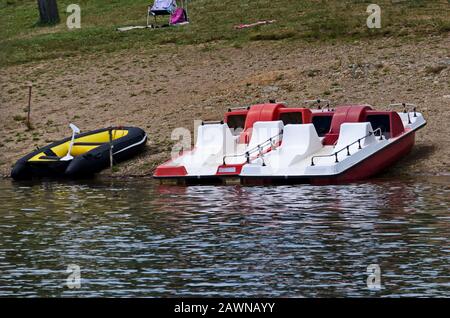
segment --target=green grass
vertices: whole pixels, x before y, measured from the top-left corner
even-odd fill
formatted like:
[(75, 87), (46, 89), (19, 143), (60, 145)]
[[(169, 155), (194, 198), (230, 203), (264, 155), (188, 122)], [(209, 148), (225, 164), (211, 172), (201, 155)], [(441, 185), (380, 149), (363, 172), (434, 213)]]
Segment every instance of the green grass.
[[(365, 8), (374, 1), (346, 0), (339, 1), (315, 0), (192, 0), (189, 7), (191, 22), (188, 26), (167, 28), (155, 30), (134, 30), (122, 33), (115, 30), (118, 26), (135, 25), (144, 25), (146, 20), (146, 7), (152, 0), (79, 0), (74, 2), (81, 6), (81, 30), (68, 30), (65, 23), (67, 17), (66, 8), (73, 0), (58, 0), (61, 23), (55, 26), (47, 27), (38, 26), (38, 13), (36, 1), (24, 0), (0, 0), (0, 66), (4, 66), (60, 57), (79, 55), (85, 53), (99, 53), (140, 48), (160, 47), (169, 44), (183, 45), (209, 43), (214, 42), (239, 48), (251, 41), (322, 41), (366, 39), (383, 36), (420, 37), (432, 34), (448, 33), (450, 29), (450, 6), (448, 0), (405, 0), (395, 4), (390, 0), (375, 1), (382, 8), (382, 28), (369, 30), (366, 26), (367, 13)], [(276, 23), (243, 30), (234, 30), (233, 25), (254, 22), (263, 19), (277, 19)]]

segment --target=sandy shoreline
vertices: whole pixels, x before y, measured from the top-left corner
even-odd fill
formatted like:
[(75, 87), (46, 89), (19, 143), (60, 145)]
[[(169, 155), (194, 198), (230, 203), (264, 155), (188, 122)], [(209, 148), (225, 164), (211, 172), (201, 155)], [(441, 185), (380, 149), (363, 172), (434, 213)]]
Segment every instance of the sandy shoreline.
[[(183, 127), (193, 130), (194, 120), (221, 119), (226, 108), (265, 102), (272, 98), (286, 102), (288, 106), (301, 106), (304, 99), (323, 97), (331, 99), (335, 104), (368, 103), (377, 108), (386, 109), (388, 104), (394, 102), (415, 102), (429, 124), (417, 134), (416, 146), (411, 154), (388, 171), (388, 175), (449, 175), (448, 159), (450, 152), (450, 54), (450, 39), (445, 37), (430, 37), (420, 43), (386, 39), (342, 44), (268, 43), (254, 43), (242, 48), (228, 48), (213, 44), (189, 47), (166, 46), (164, 50), (113, 53), (55, 60), (8, 67), (0, 69), (0, 103), (1, 111), (0, 124), (8, 134), (0, 143), (0, 174), (8, 177), (12, 163), (36, 147), (67, 136), (69, 122), (74, 122), (84, 131), (111, 125), (130, 125), (142, 127), (149, 135), (147, 150), (138, 157), (117, 167), (114, 176), (150, 176), (156, 166), (169, 158), (172, 145), (171, 133), (174, 128)], [(32, 109), (33, 130), (28, 130), (23, 122), (27, 100), (26, 81), (34, 82)]]

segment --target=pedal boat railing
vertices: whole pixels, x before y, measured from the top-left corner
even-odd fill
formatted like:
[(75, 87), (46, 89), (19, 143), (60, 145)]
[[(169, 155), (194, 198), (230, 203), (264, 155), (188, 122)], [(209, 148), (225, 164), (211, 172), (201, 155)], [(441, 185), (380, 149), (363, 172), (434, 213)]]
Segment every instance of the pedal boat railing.
[(253, 148), (249, 150), (248, 149), (245, 153), (230, 155), (225, 155), (223, 158), (223, 165), (226, 165), (226, 158), (232, 158), (241, 157), (245, 156), (246, 162), (246, 163), (250, 163), (250, 158), (251, 154), (257, 152), (260, 157), (262, 158), (263, 162), (263, 166), (265, 166), (263, 155), (264, 155), (264, 151), (263, 151), (265, 146), (269, 146), (274, 150), (277, 146), (277, 142), (281, 141), (283, 133), (283, 129), (278, 134), (273, 136), (259, 144)]
[[(331, 106), (331, 100), (325, 99), (320, 99), (320, 98), (318, 99), (304, 100), (304, 103), (307, 104), (317, 104), (317, 109), (322, 111), (323, 112), (327, 110), (330, 111), (334, 111), (334, 110)], [(321, 105), (326, 104), (323, 106)]]
[(413, 112), (413, 117), (416, 118), (417, 116), (417, 107), (415, 104), (407, 103), (393, 103), (395, 104), (390, 104), (389, 106), (391, 109), (395, 107), (402, 106), (403, 108), (403, 113), (407, 114), (408, 122), (408, 124), (412, 124), (412, 122), (410, 116), (410, 112)]
[(383, 140), (383, 133), (381, 129), (382, 128), (378, 128), (373, 131), (369, 132), (367, 135), (362, 137), (351, 143), (339, 150), (331, 154), (327, 155), (317, 155), (312, 157), (311, 160), (311, 166), (315, 166), (316, 164), (315, 165), (314, 159), (318, 158), (322, 158), (335, 157), (335, 163), (339, 163), (338, 154), (346, 150), (347, 152), (347, 156), (351, 156), (350, 149), (351, 146), (356, 144), (357, 142), (358, 144), (358, 150), (362, 149), (361, 142), (363, 140), (373, 135), (376, 136), (376, 132), (379, 132), (379, 140)]
[(207, 125), (213, 125), (222, 124), (220, 125), (224, 124), (224, 121), (222, 120), (218, 121), (202, 121), (201, 124), (202, 126)]
[(249, 110), (250, 108), (250, 106), (238, 106), (240, 107), (228, 108), (228, 112), (230, 112), (238, 110)]

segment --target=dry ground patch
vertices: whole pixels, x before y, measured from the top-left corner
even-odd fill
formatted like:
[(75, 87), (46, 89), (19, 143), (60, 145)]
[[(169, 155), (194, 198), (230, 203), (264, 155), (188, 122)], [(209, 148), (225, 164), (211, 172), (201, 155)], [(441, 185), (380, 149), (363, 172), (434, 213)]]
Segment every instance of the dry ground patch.
[[(185, 127), (193, 130), (193, 119), (220, 119), (227, 108), (268, 101), (272, 98), (286, 102), (288, 106), (300, 106), (304, 99), (326, 97), (338, 104), (355, 103), (368, 103), (384, 110), (390, 102), (412, 102), (418, 104), (428, 121), (426, 128), (418, 133), (416, 146), (411, 156), (390, 170), (391, 175), (448, 174), (450, 119), (450, 39), (446, 36), (430, 36), (419, 42), (385, 38), (370, 40), (359, 40), (349, 43), (251, 42), (240, 47), (225, 47), (211, 43), (194, 46), (167, 45), (163, 47), (147, 48), (107, 53), (97, 53), (28, 63), (0, 68), (0, 124), (5, 134), (0, 143), (0, 170), (3, 175), (8, 175), (12, 164), (34, 148), (69, 135), (68, 122), (74, 122), (84, 131), (110, 125), (135, 125), (144, 128), (149, 136), (148, 150), (137, 159), (120, 165), (113, 174), (120, 176), (151, 174), (156, 165), (168, 159), (172, 145), (171, 132), (175, 127)], [(33, 81), (32, 121), (33, 129), (28, 131), (23, 121), (27, 100), (26, 81)]]

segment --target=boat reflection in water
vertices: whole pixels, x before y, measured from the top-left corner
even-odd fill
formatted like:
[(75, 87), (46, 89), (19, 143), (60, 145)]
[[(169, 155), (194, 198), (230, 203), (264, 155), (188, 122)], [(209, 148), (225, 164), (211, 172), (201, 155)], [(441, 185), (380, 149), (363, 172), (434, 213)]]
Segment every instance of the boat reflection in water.
[[(380, 180), (343, 186), (315, 186), (305, 185), (268, 187), (212, 186), (173, 187), (160, 185), (150, 180), (29, 184), (1, 181), (0, 230), (2, 234), (0, 249), (0, 295), (59, 296), (360, 296), (445, 296), (448, 288), (448, 231), (449, 177), (428, 179)], [(81, 267), (82, 283), (81, 289), (69, 289), (64, 286), (68, 264), (76, 264)], [(377, 263), (381, 268), (382, 289), (378, 291), (369, 290), (366, 284), (367, 266)]]

